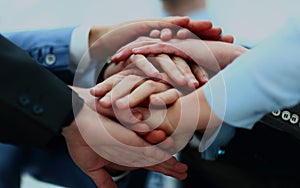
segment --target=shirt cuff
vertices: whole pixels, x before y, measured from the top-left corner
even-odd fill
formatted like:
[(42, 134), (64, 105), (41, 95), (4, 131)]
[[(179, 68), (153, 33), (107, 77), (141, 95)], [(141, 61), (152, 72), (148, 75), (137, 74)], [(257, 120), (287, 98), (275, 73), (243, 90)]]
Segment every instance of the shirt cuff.
[(112, 179), (116, 182), (122, 179), (129, 174), (129, 171), (126, 171), (120, 175), (116, 176), (113, 176)]
[[(92, 26), (81, 26), (76, 28), (75, 28), (72, 33), (70, 44), (70, 67), (72, 72), (79, 71), (77, 72), (82, 73), (89, 67), (90, 61), (90, 56), (88, 52), (89, 46), (89, 34), (91, 27)], [(80, 66), (78, 66), (79, 64), (80, 62)]]
[[(211, 79), (204, 86), (204, 93), (206, 100), (212, 111), (218, 118), (231, 125), (235, 127), (241, 128), (252, 129), (256, 121), (262, 117), (259, 117), (245, 113), (245, 109), (250, 108), (245, 104), (245, 100), (249, 100), (250, 97), (243, 95), (239, 91), (240, 82), (243, 83), (243, 81), (241, 82), (243, 75), (237, 76), (237, 73), (233, 71), (228, 71), (230, 66), (220, 72)], [(236, 77), (240, 79), (231, 81), (233, 82), (227, 81), (229, 80), (228, 75), (230, 76), (234, 75)], [(248, 83), (248, 87), (250, 87)]]

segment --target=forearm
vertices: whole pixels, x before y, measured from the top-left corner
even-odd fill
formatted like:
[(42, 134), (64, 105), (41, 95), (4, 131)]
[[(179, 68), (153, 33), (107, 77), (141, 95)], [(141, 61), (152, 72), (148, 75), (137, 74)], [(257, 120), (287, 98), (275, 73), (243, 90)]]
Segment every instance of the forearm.
[(171, 124), (176, 125), (180, 125), (182, 124), (188, 130), (195, 131), (195, 130), (199, 131), (203, 131), (208, 127), (213, 128), (211, 127), (216, 127), (222, 124), (222, 120), (221, 120), (214, 114), (209, 105), (205, 97), (204, 92), (204, 88), (202, 87), (190, 94), (180, 98), (171, 108), (171, 116), (173, 117), (168, 119), (172, 121)]
[(108, 32), (111, 28), (110, 26), (93, 26), (90, 31), (89, 34), (89, 47), (90, 47), (101, 37)]

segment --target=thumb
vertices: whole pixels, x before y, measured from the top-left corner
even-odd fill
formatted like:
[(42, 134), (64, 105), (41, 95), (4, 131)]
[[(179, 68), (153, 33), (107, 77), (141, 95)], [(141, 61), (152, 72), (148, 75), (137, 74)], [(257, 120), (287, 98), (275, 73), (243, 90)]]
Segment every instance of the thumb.
[(117, 186), (113, 180), (110, 174), (102, 168), (95, 171), (89, 172), (87, 173), (92, 179), (93, 180), (97, 187), (102, 188), (117, 188)]

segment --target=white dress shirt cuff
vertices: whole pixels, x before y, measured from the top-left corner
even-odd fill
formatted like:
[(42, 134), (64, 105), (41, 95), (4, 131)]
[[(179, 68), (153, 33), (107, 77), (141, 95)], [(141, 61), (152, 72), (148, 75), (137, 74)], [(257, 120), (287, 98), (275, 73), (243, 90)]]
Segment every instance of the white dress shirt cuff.
[[(75, 28), (74, 31), (73, 30), (70, 43), (70, 67), (72, 72), (79, 71), (77, 72), (82, 73), (86, 70), (90, 63), (90, 56), (88, 51), (89, 47), (89, 34), (91, 27), (92, 26), (82, 26)], [(78, 67), (79, 63), (81, 63), (80, 66), (79, 65)]]
[(113, 176), (112, 179), (116, 182), (122, 179), (129, 174), (130, 171), (126, 171), (120, 175), (117, 176)]

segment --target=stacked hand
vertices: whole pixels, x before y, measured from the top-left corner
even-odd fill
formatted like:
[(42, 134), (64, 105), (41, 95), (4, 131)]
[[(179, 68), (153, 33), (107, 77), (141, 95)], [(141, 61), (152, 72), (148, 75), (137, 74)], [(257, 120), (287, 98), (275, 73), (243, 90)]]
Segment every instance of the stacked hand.
[[(98, 112), (107, 116), (112, 117), (123, 123), (124, 126), (135, 131), (150, 143), (157, 144), (172, 154), (176, 153), (186, 145), (192, 136), (196, 128), (194, 123), (192, 128), (182, 127), (184, 131), (180, 130), (177, 134), (172, 135), (176, 127), (167, 127), (165, 116), (166, 114), (166, 105), (172, 106), (180, 96), (185, 95), (193, 91), (208, 80), (208, 76), (204, 69), (192, 63), (189, 64), (181, 58), (177, 57), (171, 57), (162, 54), (157, 56), (147, 56), (149, 57), (140, 56), (144, 63), (142, 64), (152, 63), (155, 69), (159, 69), (165, 71), (159, 74), (159, 78), (155, 78), (149, 77), (137, 67), (134, 67), (135, 62), (129, 62), (132, 58), (118, 64), (112, 64), (113, 67), (122, 66), (124, 70), (111, 76), (101, 83), (94, 87), (91, 91), (92, 95), (99, 98), (97, 110)], [(163, 63), (156, 63), (161, 62), (170, 63), (172, 71), (167, 70)], [(124, 63), (130, 65), (124, 68)], [(176, 117), (181, 117), (179, 112)], [(181, 77), (181, 79), (171, 79)], [(138, 61), (138, 58), (133, 59)], [(176, 74), (179, 76), (173, 76)]]
[[(184, 101), (184, 96), (194, 96), (195, 101), (199, 100), (193, 91), (208, 81), (208, 76), (205, 70), (196, 65), (199, 64), (216, 71), (210, 64), (217, 61), (222, 69), (244, 50), (227, 43), (233, 41), (232, 36), (221, 36), (221, 29), (212, 27), (211, 21), (191, 21), (185, 18), (172, 18), (168, 20), (148, 20), (138, 21), (111, 27), (93, 27), (90, 34), (90, 54), (93, 59), (104, 59), (117, 51), (112, 60), (117, 63), (112, 63), (107, 69), (105, 73), (106, 80), (90, 90), (72, 87), (84, 100), (86, 104), (79, 113), (72, 125), (63, 130), (72, 157), (79, 167), (91, 177), (99, 187), (111, 187), (116, 186), (108, 172), (130, 170), (142, 167), (169, 175), (181, 179), (185, 179), (187, 166), (175, 160), (171, 155), (183, 148), (198, 127), (194, 122), (198, 122), (199, 109), (190, 111), (192, 105), (198, 105), (190, 98), (181, 105), (179, 101)], [(210, 41), (203, 41), (195, 39), (196, 35)], [(200, 60), (198, 56), (200, 48), (202, 50)], [(188, 114), (181, 118), (181, 112)], [(178, 126), (182, 128), (174, 134)], [(148, 36), (162, 38), (144, 38)], [(156, 47), (164, 47), (157, 50)], [(211, 58), (212, 54), (217, 58)], [(148, 106), (154, 107), (148, 110)]]

